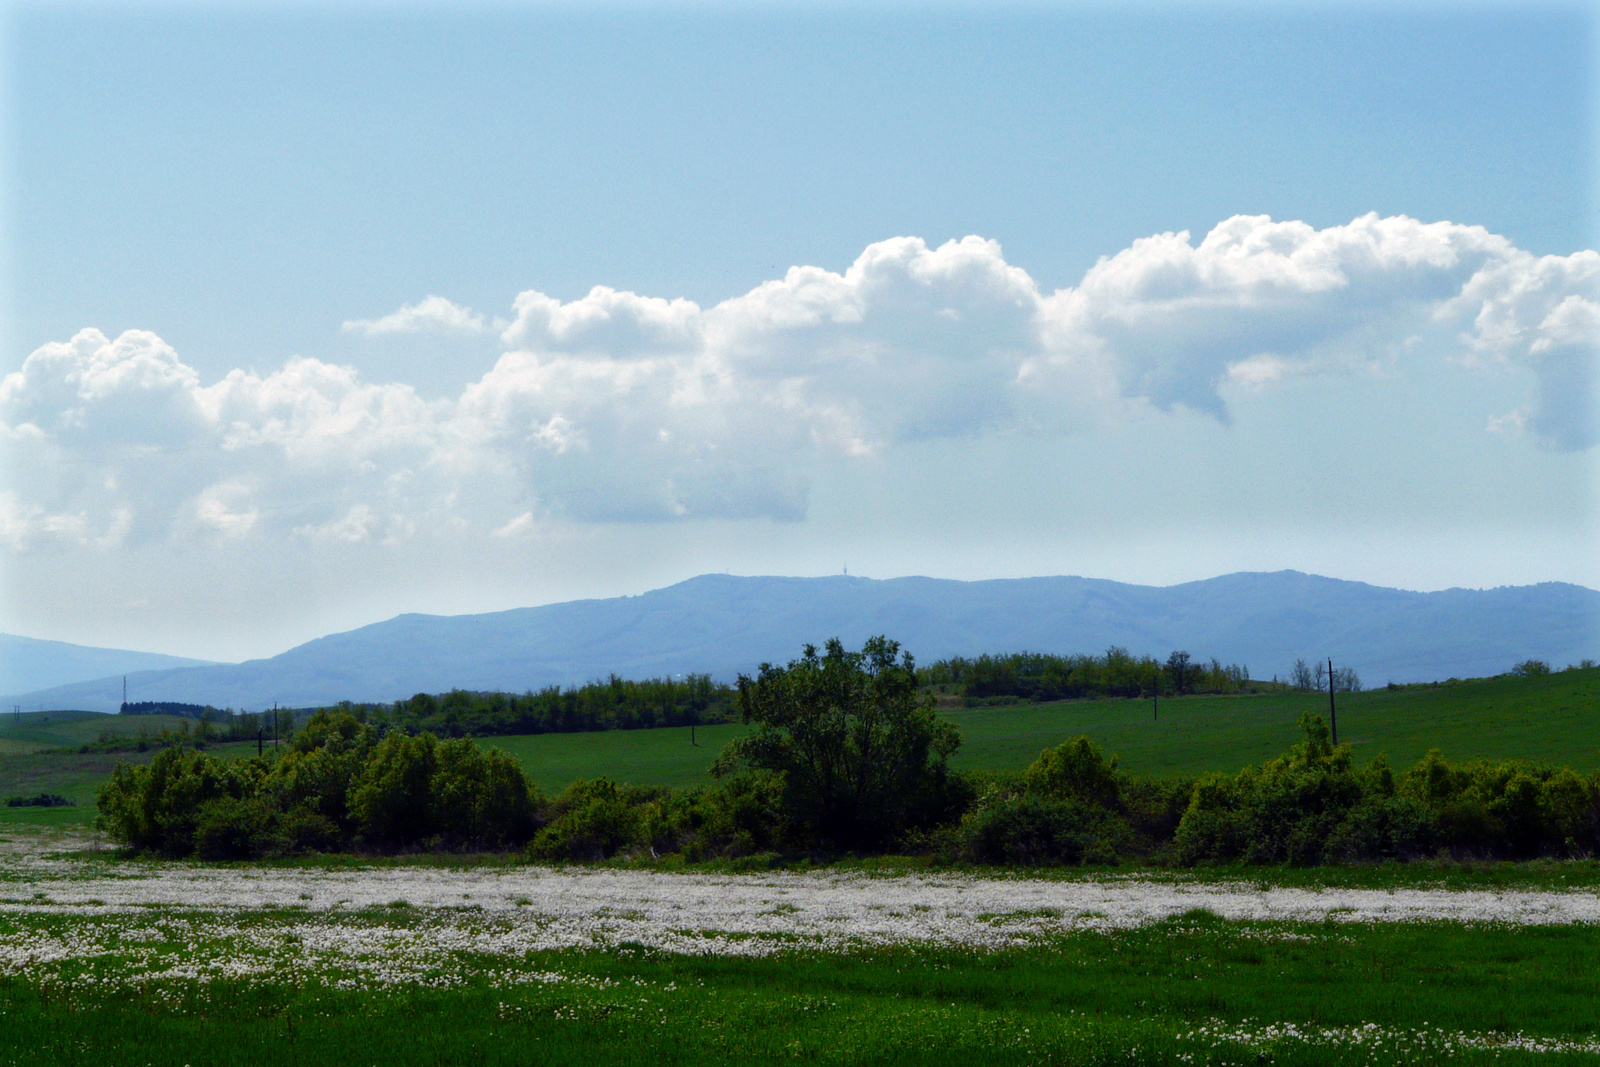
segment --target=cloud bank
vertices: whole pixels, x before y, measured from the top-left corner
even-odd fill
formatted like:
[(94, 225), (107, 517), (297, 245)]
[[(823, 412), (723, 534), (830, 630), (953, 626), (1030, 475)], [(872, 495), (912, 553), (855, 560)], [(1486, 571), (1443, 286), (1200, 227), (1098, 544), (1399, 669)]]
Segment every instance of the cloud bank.
[(353, 369), (298, 357), (266, 376), (237, 370), (209, 385), (155, 334), (131, 330), (112, 340), (93, 328), (40, 348), (0, 383), (0, 428), (10, 475), (0, 502), (0, 538), (18, 550), (54, 543), (119, 545), (130, 539), (283, 537), (353, 544), (403, 539), (431, 529), (526, 537), (547, 520), (622, 521), (712, 518), (795, 520), (807, 512), (808, 471), (819, 458), (864, 456), (911, 441), (996, 434), (1070, 435), (1125, 417), (1133, 407), (1194, 410), (1228, 421), (1227, 392), (1313, 374), (1402, 373), (1410, 360), (1454, 361), (1463, 375), (1512, 366), (1532, 373), (1533, 392), (1495, 423), (1557, 452), (1591, 449), (1600, 439), (1594, 391), (1600, 360), (1600, 253), (1537, 257), (1478, 227), (1371, 215), (1328, 229), (1246, 215), (1224, 221), (1196, 244), (1187, 232), (1148, 237), (1097, 263), (1077, 286), (1046, 294), (992, 242), (974, 236), (933, 248), (913, 237), (872, 244), (844, 273), (804, 266), (711, 308), (600, 287), (567, 304), (532, 290), (516, 296), (510, 319), (493, 321), (435, 295), (379, 319), (345, 322), (347, 333), (498, 332), (505, 349), (493, 368), (451, 400), (425, 403), (408, 384), (363, 382)]

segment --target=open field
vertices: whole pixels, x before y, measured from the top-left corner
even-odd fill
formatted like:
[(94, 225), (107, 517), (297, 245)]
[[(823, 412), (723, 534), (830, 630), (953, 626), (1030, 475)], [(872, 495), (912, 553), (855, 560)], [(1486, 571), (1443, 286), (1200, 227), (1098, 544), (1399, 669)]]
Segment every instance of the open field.
[(424, 1063), (944, 1062), (957, 1055), (979, 1063), (1327, 1064), (1600, 1062), (1600, 896), (1593, 891), (1452, 892), (1435, 888), (1352, 889), (1098, 875), (1045, 879), (954, 873), (837, 871), (724, 874), (501, 865), (371, 864), (215, 865), (130, 861), (53, 833), (12, 829), (0, 843), (0, 1064)]
[(192, 730), (196, 724), (191, 720), (169, 715), (135, 716), (108, 715), (82, 711), (50, 711), (0, 715), (0, 755), (27, 753), (45, 748), (72, 747), (95, 741), (105, 732), (120, 736), (158, 735), (164, 730), (177, 730), (184, 723)]
[[(951, 711), (947, 713), (961, 728), (965, 743), (955, 765), (974, 770), (1025, 766), (1040, 750), (1085, 733), (1109, 752), (1120, 753), (1123, 768), (1145, 774), (1229, 772), (1278, 756), (1301, 738), (1295, 722), (1304, 711), (1328, 716), (1327, 694), (1294, 694), (1281, 696), (1195, 697), (1162, 701), (1155, 722), (1150, 701), (1108, 700)], [(1407, 766), (1435, 747), (1454, 759), (1524, 759), (1590, 771), (1600, 767), (1600, 668), (1530, 679), (1496, 678), (1430, 688), (1368, 691), (1337, 696), (1339, 739), (1351, 744), (1356, 759), (1365, 762), (1384, 752), (1395, 766)]]
[[(1123, 769), (1148, 774), (1228, 772), (1280, 755), (1300, 738), (1296, 722), (1302, 712), (1327, 713), (1326, 695), (1294, 694), (1265, 696), (1197, 697), (1161, 701), (1157, 720), (1150, 701), (1113, 699), (947, 710), (943, 713), (960, 727), (964, 744), (952, 763), (965, 770), (1021, 769), (1048, 747), (1083, 733), (1120, 758)], [(1600, 766), (1600, 668), (1527, 679), (1490, 679), (1424, 689), (1378, 690), (1338, 696), (1340, 739), (1351, 743), (1357, 759), (1365, 761), (1385, 752), (1395, 766), (1408, 765), (1436, 746), (1453, 759), (1527, 759), (1591, 771)], [(706, 772), (724, 743), (744, 729), (738, 724), (698, 728), (699, 747), (691, 747), (687, 728), (486, 738), (485, 742), (514, 753), (544, 789), (556, 791), (574, 779), (607, 775), (619, 781), (677, 786), (707, 781)]]
[[(40, 808), (0, 806), (0, 827), (15, 825), (64, 826), (87, 824), (94, 819), (96, 789), (111, 773), (118, 762), (147, 763), (155, 757), (157, 750), (153, 749), (143, 753), (65, 752), (0, 753), (0, 798), (12, 795), (30, 795), (46, 792), (59, 794), (75, 802), (73, 807)], [(256, 745), (249, 743), (210, 746), (207, 751), (218, 756), (233, 756), (256, 753)]]

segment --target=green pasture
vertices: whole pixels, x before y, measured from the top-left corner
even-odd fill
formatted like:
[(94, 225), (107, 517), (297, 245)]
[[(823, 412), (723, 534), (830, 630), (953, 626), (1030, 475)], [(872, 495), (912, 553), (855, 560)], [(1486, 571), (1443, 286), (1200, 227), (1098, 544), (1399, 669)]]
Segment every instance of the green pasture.
[[(1302, 712), (1329, 713), (1325, 693), (1168, 699), (1160, 701), (1116, 699), (947, 709), (943, 713), (960, 727), (963, 743), (953, 765), (964, 770), (1022, 769), (1044, 749), (1083, 733), (1120, 758), (1123, 769), (1153, 775), (1236, 770), (1280, 755), (1299, 738), (1297, 721)], [(1524, 759), (1590, 771), (1600, 767), (1600, 667), (1530, 679), (1500, 678), (1394, 691), (1383, 689), (1337, 696), (1339, 736), (1362, 762), (1385, 753), (1396, 767), (1408, 765), (1436, 746), (1453, 759)], [(709, 781), (708, 769), (723, 745), (746, 728), (737, 724), (698, 728), (694, 747), (687, 728), (490, 738), (484, 740), (515, 755), (542, 788), (553, 792), (574, 780), (605, 775), (619, 781), (676, 786)]]
[[(42, 792), (59, 794), (75, 802), (75, 806), (47, 808), (0, 806), (0, 825), (69, 826), (87, 824), (94, 819), (96, 790), (120, 761), (142, 765), (153, 759), (159, 750), (153, 747), (145, 752), (106, 753), (102, 752), (44, 751), (0, 752), (0, 798), (16, 795), (35, 795)], [(255, 754), (255, 744), (212, 745), (207, 751), (223, 757)], [(115, 716), (96, 716), (100, 719), (119, 719)], [(167, 716), (146, 717), (165, 720)]]
[[(767, 958), (665, 955), (640, 948), (537, 952), (495, 973), (493, 960), (464, 960), (453, 974), (423, 985), (340, 992), (314, 978), (198, 981), (122, 972), (114, 951), (68, 969), (92, 980), (15, 976), (0, 980), (0, 1064), (135, 1063), (157, 1067), (259, 1064), (666, 1064), (803, 1062), (825, 1064), (1247, 1064), (1320, 1065), (1596, 1063), (1593, 1041), (1600, 1028), (1600, 935), (1594, 927), (1228, 923), (1201, 912), (1136, 930), (1074, 933), (1034, 947), (992, 951), (913, 945), (849, 952), (794, 951)], [(256, 919), (267, 937), (314, 936), (304, 923), (412, 922), (350, 914), (324, 919), (268, 914)], [(0, 918), (0, 936), (25, 943), (37, 919)], [(205, 933), (201, 916), (172, 925), (173, 948)], [(519, 968), (538, 980), (515, 981)]]
[(191, 731), (197, 724), (191, 720), (169, 715), (134, 716), (112, 715), (86, 711), (63, 710), (0, 715), (0, 755), (24, 753), (47, 748), (72, 747), (96, 741), (106, 732), (119, 736), (157, 736), (164, 730), (177, 730), (185, 723)]
[[(1005, 769), (1023, 767), (1043, 749), (1082, 733), (1120, 758), (1123, 769), (1153, 775), (1236, 770), (1278, 756), (1299, 739), (1297, 720), (1302, 713), (1329, 714), (1326, 693), (1164, 699), (1156, 709), (1150, 700), (1105, 700), (948, 711), (961, 730), (965, 743), (954, 764), (965, 769)], [(1496, 678), (1423, 688), (1370, 691), (1336, 697), (1339, 740), (1351, 744), (1355, 758), (1364, 762), (1384, 753), (1396, 767), (1411, 764), (1434, 747), (1453, 759), (1522, 759), (1591, 771), (1600, 766), (1600, 668), (1529, 679)]]
[(643, 730), (488, 737), (480, 739), (483, 744), (505, 750), (517, 758), (531, 778), (546, 792), (558, 792), (575, 779), (606, 776), (620, 782), (678, 787), (710, 782), (709, 767), (723, 747), (748, 729), (740, 723), (695, 727), (693, 746), (690, 727)]

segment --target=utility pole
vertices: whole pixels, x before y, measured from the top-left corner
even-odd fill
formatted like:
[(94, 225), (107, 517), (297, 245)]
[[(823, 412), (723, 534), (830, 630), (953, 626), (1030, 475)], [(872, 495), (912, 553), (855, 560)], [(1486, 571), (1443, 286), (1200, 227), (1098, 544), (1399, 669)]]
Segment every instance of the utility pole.
[(1335, 678), (1331, 656), (1328, 661), (1328, 671), (1330, 706), (1330, 719), (1332, 742), (1336, 747), (1338, 741), (1335, 696)]
[(1159, 689), (1153, 689), (1152, 698), (1153, 696), (1153, 721), (1159, 721)]
[(125, 674), (122, 679), (122, 709), (125, 711), (127, 704), (127, 679)]

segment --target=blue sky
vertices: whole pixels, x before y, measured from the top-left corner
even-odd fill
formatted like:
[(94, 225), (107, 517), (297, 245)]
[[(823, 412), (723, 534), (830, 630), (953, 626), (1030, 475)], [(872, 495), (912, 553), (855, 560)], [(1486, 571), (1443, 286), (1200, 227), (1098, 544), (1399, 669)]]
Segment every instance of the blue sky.
[[(1163, 584), (1235, 570), (1289, 567), (1414, 588), (1567, 580), (1600, 587), (1594, 395), (1597, 231), (1593, 6), (1343, 7), (757, 7), (278, 7), (192, 5), (147, 12), (100, 6), (7, 8), (5, 290), (0, 421), (8, 431), (2, 629), (32, 635), (233, 659), (406, 610), (456, 612), (636, 591), (705, 571), (981, 577), (1070, 572)], [(1188, 230), (1190, 249), (1236, 216), (1264, 217), (1196, 256), (1148, 239)], [(795, 326), (801, 305), (830, 325)]]

